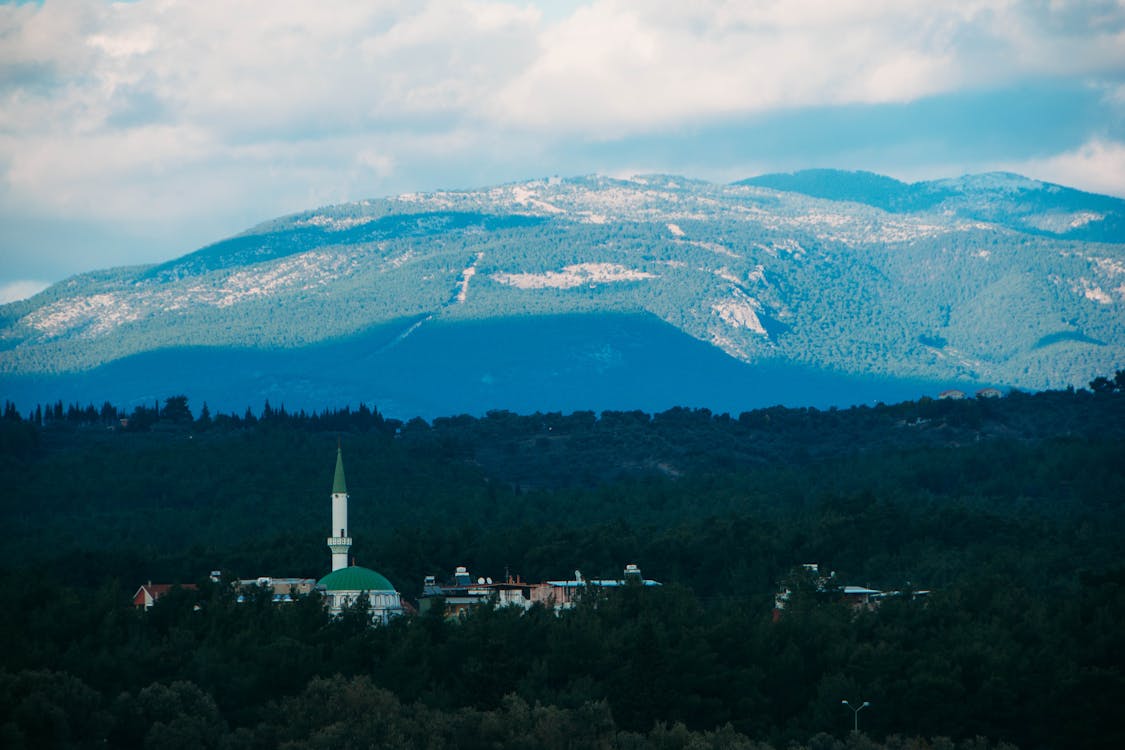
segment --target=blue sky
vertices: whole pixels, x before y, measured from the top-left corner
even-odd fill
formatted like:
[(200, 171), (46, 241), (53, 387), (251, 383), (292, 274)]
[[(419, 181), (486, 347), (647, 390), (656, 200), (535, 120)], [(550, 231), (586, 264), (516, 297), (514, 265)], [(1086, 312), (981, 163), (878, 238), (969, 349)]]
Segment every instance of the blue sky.
[(995, 0), (938, 3), (903, 0), (696, 0), (614, 0), (519, 2), (472, 0), (337, 2), (169, 0), (116, 3), (74, 0), (0, 4), (0, 300), (13, 299), (85, 270), (169, 259), (278, 215), (340, 201), (559, 175), (667, 172), (718, 181), (811, 167), (866, 169), (912, 181), (1001, 169), (1097, 192), (1125, 196), (1125, 3)]

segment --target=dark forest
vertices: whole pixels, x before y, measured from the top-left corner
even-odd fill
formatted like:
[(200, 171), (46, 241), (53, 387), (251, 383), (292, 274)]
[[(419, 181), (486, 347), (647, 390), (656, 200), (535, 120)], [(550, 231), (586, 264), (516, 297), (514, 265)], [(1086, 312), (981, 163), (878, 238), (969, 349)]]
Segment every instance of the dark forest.
[[(330, 747), (883, 748), (1125, 748), (1119, 713), (1125, 693), (1125, 371), (1079, 390), (826, 410), (774, 408), (732, 415), (693, 410), (517, 415), (509, 412), (398, 422), (365, 405), (310, 415), (270, 404), (238, 415), (213, 414), (184, 395), (125, 412), (116, 407), (45, 404), (24, 415), (9, 403), (0, 422), (5, 607), (0, 608), (0, 745), (7, 747)], [(458, 622), (433, 614), (404, 616), (383, 627), (368, 627), (362, 610), (330, 620), (317, 594), (280, 607), (264, 596), (239, 603), (225, 581), (259, 575), (321, 577), (328, 571), (329, 494), (337, 442), (344, 447), (357, 561), (386, 575), (407, 600), (418, 597), (424, 575), (446, 575), (458, 564), (492, 577), (564, 578), (574, 570), (607, 578), (634, 562), (664, 586), (591, 593), (570, 612), (482, 607)], [(782, 617), (773, 618), (774, 594), (802, 563), (818, 563), (848, 583), (930, 595), (890, 599), (871, 611), (849, 609), (833, 592), (797, 585)], [(132, 595), (145, 580), (198, 586), (171, 592), (146, 612), (132, 608)], [(853, 734), (853, 714), (840, 700), (869, 701)]]

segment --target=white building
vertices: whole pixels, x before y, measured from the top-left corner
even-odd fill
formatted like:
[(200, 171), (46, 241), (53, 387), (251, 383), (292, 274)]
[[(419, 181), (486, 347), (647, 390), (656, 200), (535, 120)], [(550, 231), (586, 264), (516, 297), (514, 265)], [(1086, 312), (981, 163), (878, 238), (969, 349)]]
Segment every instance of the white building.
[(374, 570), (354, 565), (347, 565), (352, 541), (348, 527), (348, 497), (342, 460), (342, 450), (338, 447), (337, 459), (331, 497), (332, 513), (332, 525), (327, 544), (331, 553), (332, 571), (317, 583), (317, 589), (323, 592), (330, 614), (339, 615), (362, 599), (366, 602), (372, 622), (385, 623), (391, 618), (403, 614), (403, 608), (400, 595), (386, 578)]

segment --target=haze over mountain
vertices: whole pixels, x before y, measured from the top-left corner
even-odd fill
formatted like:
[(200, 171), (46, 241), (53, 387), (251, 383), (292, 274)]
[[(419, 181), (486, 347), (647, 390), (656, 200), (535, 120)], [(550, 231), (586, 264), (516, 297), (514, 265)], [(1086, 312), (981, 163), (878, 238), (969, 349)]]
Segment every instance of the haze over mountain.
[(672, 176), (552, 178), (466, 191), (414, 194), (331, 206), (280, 218), (161, 265), (121, 268), (75, 276), (29, 299), (0, 307), (0, 391), (23, 406), (35, 401), (108, 399), (125, 404), (186, 392), (216, 408), (239, 409), (270, 399), (296, 409), (364, 402), (397, 416), (512, 410), (647, 409), (685, 405), (735, 411), (774, 403), (824, 405), (915, 397), (954, 383), (967, 390), (989, 384), (1034, 389), (1084, 384), (1094, 375), (1114, 372), (1125, 360), (1125, 202), (1001, 172), (911, 184), (872, 174), (815, 170), (721, 185)]

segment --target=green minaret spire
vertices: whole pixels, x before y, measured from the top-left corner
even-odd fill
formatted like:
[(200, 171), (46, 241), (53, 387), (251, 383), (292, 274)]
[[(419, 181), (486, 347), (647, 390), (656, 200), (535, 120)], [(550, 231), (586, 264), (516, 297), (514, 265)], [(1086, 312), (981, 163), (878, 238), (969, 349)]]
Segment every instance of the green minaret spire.
[(345, 477), (342, 459), (342, 448), (338, 443), (338, 450), (332, 492), (334, 494), (347, 494)]
[(332, 508), (332, 525), (327, 544), (331, 552), (333, 572), (348, 567), (348, 555), (352, 542), (351, 538), (348, 533), (348, 501), (342, 457), (342, 448), (338, 439), (338, 447), (331, 502)]

